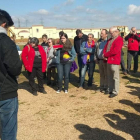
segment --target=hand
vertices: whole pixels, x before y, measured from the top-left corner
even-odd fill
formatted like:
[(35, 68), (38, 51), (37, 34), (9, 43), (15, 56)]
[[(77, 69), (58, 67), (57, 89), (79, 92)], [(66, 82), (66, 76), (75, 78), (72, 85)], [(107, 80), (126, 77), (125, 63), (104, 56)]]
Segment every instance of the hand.
[(95, 63), (98, 64), (99, 64), (99, 62), (96, 58)]

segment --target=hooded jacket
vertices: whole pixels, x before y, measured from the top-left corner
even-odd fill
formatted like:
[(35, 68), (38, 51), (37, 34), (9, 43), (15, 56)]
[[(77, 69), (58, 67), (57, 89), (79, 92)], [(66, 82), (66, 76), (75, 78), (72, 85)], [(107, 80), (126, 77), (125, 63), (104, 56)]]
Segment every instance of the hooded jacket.
[(2, 27), (0, 25), (0, 101), (10, 99), (16, 97), (17, 97), (18, 84), (16, 78), (20, 73), (21, 71), (22, 64), (20, 60), (19, 55), (17, 50), (16, 45), (7, 35), (6, 30)]

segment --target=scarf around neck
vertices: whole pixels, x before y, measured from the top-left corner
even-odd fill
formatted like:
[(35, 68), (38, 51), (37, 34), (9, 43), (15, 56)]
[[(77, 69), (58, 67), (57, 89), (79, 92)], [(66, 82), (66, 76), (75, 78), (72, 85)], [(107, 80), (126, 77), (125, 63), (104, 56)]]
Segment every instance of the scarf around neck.
[(6, 29), (0, 26), (0, 33), (5, 33), (7, 36), (7, 33)]

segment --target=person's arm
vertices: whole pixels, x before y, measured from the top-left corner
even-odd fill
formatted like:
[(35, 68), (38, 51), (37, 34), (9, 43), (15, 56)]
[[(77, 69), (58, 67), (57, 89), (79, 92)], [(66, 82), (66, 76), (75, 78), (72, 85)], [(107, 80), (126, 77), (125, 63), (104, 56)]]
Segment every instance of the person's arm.
[(125, 38), (125, 41), (129, 41), (128, 40), (131, 36), (132, 34), (129, 33)]
[(74, 47), (77, 54), (77, 50), (76, 41), (76, 36), (74, 39)]
[(22, 63), (20, 60), (16, 45), (8, 36), (6, 39), (3, 39), (2, 44), (3, 48), (2, 50), (4, 55), (3, 60), (4, 65), (9, 75), (16, 76), (17, 76), (21, 73)]
[(72, 56), (71, 59), (68, 61), (74, 61), (74, 60), (76, 57), (76, 52), (73, 46), (71, 52)]
[(27, 47), (29, 46), (25, 46), (25, 47), (22, 52), (21, 56), (25, 69), (28, 70), (28, 66), (29, 64), (27, 59), (28, 55), (29, 48)]
[(109, 57), (115, 55), (120, 52), (123, 45), (123, 40), (121, 37), (119, 40), (115, 41), (113, 45), (114, 45), (113, 48), (110, 48), (110, 51), (109, 51), (105, 53), (104, 52), (104, 57), (108, 58)]
[(135, 33), (134, 38), (138, 41), (140, 41), (140, 35), (136, 34)]
[(85, 46), (86, 42), (83, 42), (80, 48), (80, 54), (82, 55), (86, 55), (87, 54)]

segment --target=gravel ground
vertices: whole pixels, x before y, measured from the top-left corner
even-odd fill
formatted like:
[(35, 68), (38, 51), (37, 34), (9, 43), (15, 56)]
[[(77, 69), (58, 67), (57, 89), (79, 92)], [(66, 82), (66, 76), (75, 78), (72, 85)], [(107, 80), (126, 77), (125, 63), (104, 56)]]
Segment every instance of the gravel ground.
[(23, 78), (21, 75), (19, 83), (20, 88), (18, 92), (19, 94), (19, 101), (18, 124), (18, 140), (80, 140), (78, 139), (85, 140), (140, 140), (140, 103), (139, 99), (140, 95), (140, 83), (131, 83), (126, 79), (122, 79), (120, 85), (120, 92), (118, 96), (112, 99), (108, 98), (108, 95), (95, 91), (95, 90), (99, 83), (95, 83), (91, 89), (83, 90), (79, 91), (77, 87), (70, 88), (69, 92), (70, 93), (66, 94), (62, 91), (60, 94), (56, 94), (55, 90), (51, 87), (45, 85), (45, 89), (49, 93), (45, 95), (41, 93), (38, 93), (38, 96), (33, 96), (29, 91), (29, 86), (27, 81), (23, 82)]

